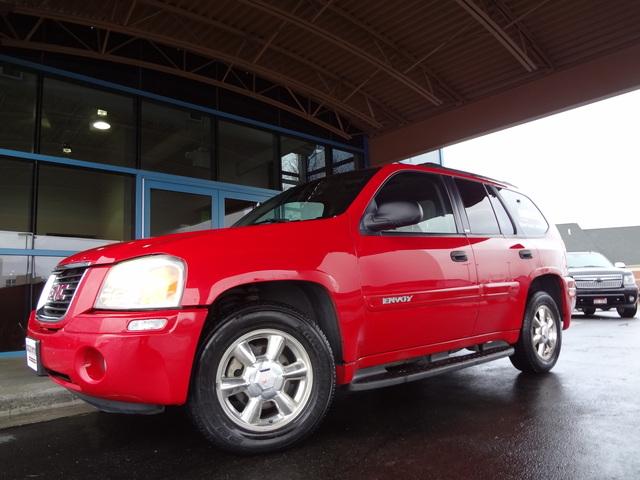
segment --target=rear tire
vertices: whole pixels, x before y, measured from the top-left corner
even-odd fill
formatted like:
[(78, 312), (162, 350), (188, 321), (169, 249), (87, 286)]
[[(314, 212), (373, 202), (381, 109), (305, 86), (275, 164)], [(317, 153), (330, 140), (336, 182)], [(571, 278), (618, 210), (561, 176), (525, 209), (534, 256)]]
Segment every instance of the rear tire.
[(546, 373), (553, 368), (560, 354), (562, 339), (562, 328), (560, 311), (552, 297), (547, 292), (539, 291), (533, 294), (528, 302), (523, 321), (520, 337), (516, 345), (514, 354), (509, 357), (512, 364), (519, 370), (526, 373)]
[(596, 310), (596, 308), (584, 308), (582, 309), (585, 316), (592, 316), (595, 314)]
[(631, 307), (617, 307), (617, 311), (620, 317), (625, 318), (634, 318), (637, 313), (637, 307), (638, 309), (637, 303), (635, 306)]
[(188, 407), (194, 423), (207, 439), (220, 448), (234, 453), (251, 454), (281, 450), (301, 440), (315, 430), (325, 415), (333, 398), (335, 387), (335, 366), (330, 345), (320, 328), (301, 313), (284, 306), (264, 303), (245, 308), (229, 315), (204, 341), (195, 365)]

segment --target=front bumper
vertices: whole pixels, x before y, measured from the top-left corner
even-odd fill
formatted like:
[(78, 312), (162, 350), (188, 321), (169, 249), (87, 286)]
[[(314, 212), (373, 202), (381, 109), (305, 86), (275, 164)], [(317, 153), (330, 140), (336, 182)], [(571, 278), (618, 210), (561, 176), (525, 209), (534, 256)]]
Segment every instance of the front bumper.
[[(591, 308), (614, 307), (633, 307), (638, 301), (638, 287), (631, 286), (618, 289), (577, 289), (577, 295), (576, 308)], [(594, 302), (599, 299), (607, 299), (605, 304)]]
[[(43, 368), (52, 380), (82, 397), (101, 399), (112, 402), (143, 404), (159, 406), (184, 404), (187, 398), (192, 366), (200, 334), (207, 315), (207, 309), (200, 308), (138, 312), (92, 312), (78, 315), (68, 319), (59, 328), (37, 320), (33, 312), (29, 320), (28, 336), (40, 341), (40, 357)], [(166, 327), (160, 331), (129, 332), (126, 327), (132, 319), (164, 318), (168, 320)]]

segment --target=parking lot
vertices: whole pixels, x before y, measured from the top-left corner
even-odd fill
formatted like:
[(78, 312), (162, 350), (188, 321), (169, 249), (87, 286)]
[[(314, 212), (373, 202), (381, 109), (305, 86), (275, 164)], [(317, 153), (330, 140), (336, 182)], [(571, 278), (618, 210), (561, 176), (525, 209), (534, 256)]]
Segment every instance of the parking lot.
[(637, 478), (640, 471), (640, 391), (639, 372), (640, 319), (622, 320), (611, 312), (588, 318), (575, 314), (572, 327), (565, 332), (563, 350), (557, 367), (547, 376), (531, 377), (517, 373), (507, 359), (412, 384), (356, 394), (339, 392), (333, 407), (319, 431), (302, 444), (286, 452), (256, 457), (238, 457), (218, 452), (194, 431), (182, 410), (174, 410), (160, 416), (141, 417), (91, 414), (0, 431), (0, 478), (277, 478), (282, 479), (375, 478), (519, 478), (574, 479), (595, 478)]

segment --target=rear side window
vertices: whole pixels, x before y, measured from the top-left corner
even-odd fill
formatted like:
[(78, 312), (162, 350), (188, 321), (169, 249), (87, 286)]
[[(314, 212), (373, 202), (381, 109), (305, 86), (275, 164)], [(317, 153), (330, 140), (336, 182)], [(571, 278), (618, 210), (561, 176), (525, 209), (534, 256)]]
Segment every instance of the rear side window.
[(451, 204), (443, 183), (437, 175), (418, 172), (401, 172), (391, 177), (384, 185), (378, 193), (368, 210), (372, 210), (385, 203), (399, 201), (419, 203), (423, 213), (421, 220), (418, 224), (393, 229), (388, 232), (407, 233), (450, 234), (457, 233), (457, 230)]
[(522, 231), (521, 233), (527, 236), (539, 236), (545, 234), (549, 227), (548, 223), (536, 205), (527, 197), (521, 194), (505, 189), (499, 189), (499, 193), (504, 200), (508, 209), (516, 221)]
[(500, 230), (499, 225), (490, 200), (483, 184), (476, 182), (456, 178), (455, 181), (461, 196), (470, 226), (470, 230), (472, 234), (487, 235), (500, 235)]
[(486, 186), (492, 206), (493, 206), (501, 230), (504, 235), (515, 235), (515, 229), (513, 224), (504, 206), (501, 201), (497, 195), (496, 191), (490, 186)]

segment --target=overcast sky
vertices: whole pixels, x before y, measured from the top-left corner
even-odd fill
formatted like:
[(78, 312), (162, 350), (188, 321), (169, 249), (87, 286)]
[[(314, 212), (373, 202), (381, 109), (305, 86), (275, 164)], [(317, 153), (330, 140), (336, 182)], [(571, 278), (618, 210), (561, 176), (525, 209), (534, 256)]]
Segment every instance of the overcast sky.
[(536, 202), (551, 222), (558, 223), (577, 222), (584, 228), (640, 225), (640, 90), (629, 93), (451, 146), (444, 149), (444, 164), (449, 167), (469, 170), (513, 183)]

